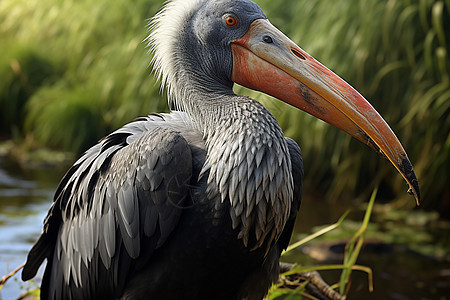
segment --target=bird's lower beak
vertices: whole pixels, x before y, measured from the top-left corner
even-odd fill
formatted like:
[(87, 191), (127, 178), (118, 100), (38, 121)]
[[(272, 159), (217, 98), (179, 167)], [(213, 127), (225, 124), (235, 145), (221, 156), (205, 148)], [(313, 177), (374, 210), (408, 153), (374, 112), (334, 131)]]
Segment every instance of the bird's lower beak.
[(418, 204), (420, 200), (419, 186), (412, 166), (403, 147), (389, 126), (368, 101), (346, 82), (316, 60), (294, 43), (268, 21), (264, 19), (258, 19), (252, 23), (248, 31), (243, 37), (232, 42), (233, 64), (232, 81), (252, 89), (261, 91), (273, 96), (317, 117), (355, 137), (386, 156), (406, 180)]

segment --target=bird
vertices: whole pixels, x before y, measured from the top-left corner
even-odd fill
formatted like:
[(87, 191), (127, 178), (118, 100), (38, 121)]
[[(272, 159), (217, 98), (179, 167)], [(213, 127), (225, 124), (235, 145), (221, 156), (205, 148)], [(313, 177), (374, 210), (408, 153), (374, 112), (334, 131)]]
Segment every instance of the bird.
[(346, 132), (385, 156), (405, 179), (418, 203), (420, 198), (419, 185), (411, 163), (399, 140), (378, 112), (350, 85), (303, 50), (273, 25), (258, 5), (249, 0), (168, 0), (150, 21), (146, 42), (153, 54), (152, 63), (155, 72), (167, 94), (170, 112), (152, 114), (137, 119), (108, 135), (84, 153), (65, 174), (56, 190), (53, 202), (44, 221), (43, 232), (28, 254), (22, 274), (23, 281), (33, 278), (43, 262), (47, 261), (41, 285), (41, 299), (262, 299), (279, 275), (280, 254), (288, 245), (301, 201), (303, 170), (303, 160), (299, 144), (284, 135), (275, 117), (260, 103), (248, 97), (237, 95), (233, 90), (234, 83), (268, 94), (316, 117)]

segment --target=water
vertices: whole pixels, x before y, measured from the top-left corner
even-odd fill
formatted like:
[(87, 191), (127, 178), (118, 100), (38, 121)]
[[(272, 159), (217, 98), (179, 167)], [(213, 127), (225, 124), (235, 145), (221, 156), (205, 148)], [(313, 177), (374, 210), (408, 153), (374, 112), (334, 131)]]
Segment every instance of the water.
[[(0, 277), (10, 272), (25, 262), (26, 256), (32, 245), (41, 232), (44, 218), (51, 203), (54, 191), (61, 176), (63, 171), (58, 169), (37, 169), (25, 171), (15, 165), (0, 159)], [(20, 279), (20, 272), (11, 278), (0, 292), (0, 299), (17, 299), (19, 295), (27, 289), (35, 288), (37, 283), (29, 282), (23, 283)], [(42, 274), (42, 268), (36, 279), (38, 281)]]
[[(8, 273), (25, 262), (27, 253), (39, 235), (42, 229), (42, 223), (50, 206), (56, 186), (66, 170), (67, 166), (59, 168), (42, 168), (23, 170), (17, 166), (0, 158), (0, 277)], [(367, 287), (367, 275), (360, 272), (353, 272), (350, 299), (450, 299), (450, 262), (436, 259), (430, 256), (424, 256), (401, 245), (393, 245), (380, 244), (375, 241), (368, 244), (362, 251), (358, 260), (358, 264), (369, 266), (374, 270), (374, 293), (369, 293)], [(311, 193), (306, 192), (296, 226), (298, 232), (309, 233), (312, 227), (317, 225), (334, 223), (351, 204), (341, 203), (337, 205), (327, 205), (320, 197), (311, 197)], [(322, 254), (320, 247), (314, 250), (317, 255), (310, 256), (305, 254), (311, 245), (299, 250), (294, 251), (295, 261), (305, 265), (330, 264), (338, 264), (342, 263), (343, 244), (324, 248), (325, 260), (318, 260), (318, 254)], [(43, 270), (42, 266), (35, 283), (23, 283), (20, 279), (20, 272), (10, 279), (0, 292), (0, 300), (17, 299), (19, 295), (27, 289), (34, 288), (39, 284)], [(339, 279), (340, 271), (329, 271), (320, 273), (328, 283), (336, 283)], [(445, 232), (441, 230), (440, 235), (450, 236), (450, 227)], [(430, 245), (437, 241), (429, 241)], [(358, 217), (354, 220), (362, 220)]]

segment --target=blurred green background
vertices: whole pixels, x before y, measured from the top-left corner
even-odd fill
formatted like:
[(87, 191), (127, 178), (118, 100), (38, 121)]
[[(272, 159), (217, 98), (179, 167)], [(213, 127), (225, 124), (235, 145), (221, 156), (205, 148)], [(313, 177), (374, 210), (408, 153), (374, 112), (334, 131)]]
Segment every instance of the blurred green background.
[[(81, 153), (105, 135), (137, 117), (153, 112), (168, 111), (166, 101), (149, 67), (150, 56), (143, 41), (146, 37), (148, 20), (161, 6), (163, 0), (96, 0), (1, 0), (0, 6), (0, 140), (11, 140), (33, 152), (37, 147)], [(450, 28), (450, 1), (419, 0), (415, 1), (377, 0), (343, 1), (319, 0), (258, 0), (259, 4), (272, 22), (305, 50), (345, 79), (364, 95), (384, 117), (402, 142), (413, 164), (421, 186), (423, 207), (436, 210), (446, 217), (450, 216), (449, 172), (450, 168), (450, 64), (449, 60)], [(367, 147), (331, 126), (266, 96), (237, 87), (236, 92), (247, 94), (263, 102), (279, 121), (287, 135), (295, 139), (301, 145), (305, 162), (306, 187), (336, 201), (342, 198), (366, 200), (374, 187), (380, 185), (379, 196), (387, 201), (394, 200), (401, 206), (414, 208), (414, 199), (406, 194), (407, 186), (391, 165)]]

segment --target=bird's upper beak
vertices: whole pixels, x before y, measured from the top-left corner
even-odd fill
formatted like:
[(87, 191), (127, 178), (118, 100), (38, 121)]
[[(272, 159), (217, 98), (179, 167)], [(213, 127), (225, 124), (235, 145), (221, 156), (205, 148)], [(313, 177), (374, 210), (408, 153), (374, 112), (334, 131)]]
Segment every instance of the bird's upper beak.
[(412, 166), (403, 147), (389, 126), (368, 101), (346, 82), (312, 57), (293, 42), (267, 20), (263, 19), (258, 19), (251, 24), (249, 30), (243, 37), (232, 42), (233, 64), (232, 81), (252, 89), (261, 91), (273, 96), (317, 117), (344, 131), (385, 155), (402, 175), (410, 187), (409, 192), (414, 194), (418, 205), (420, 200), (419, 186)]

